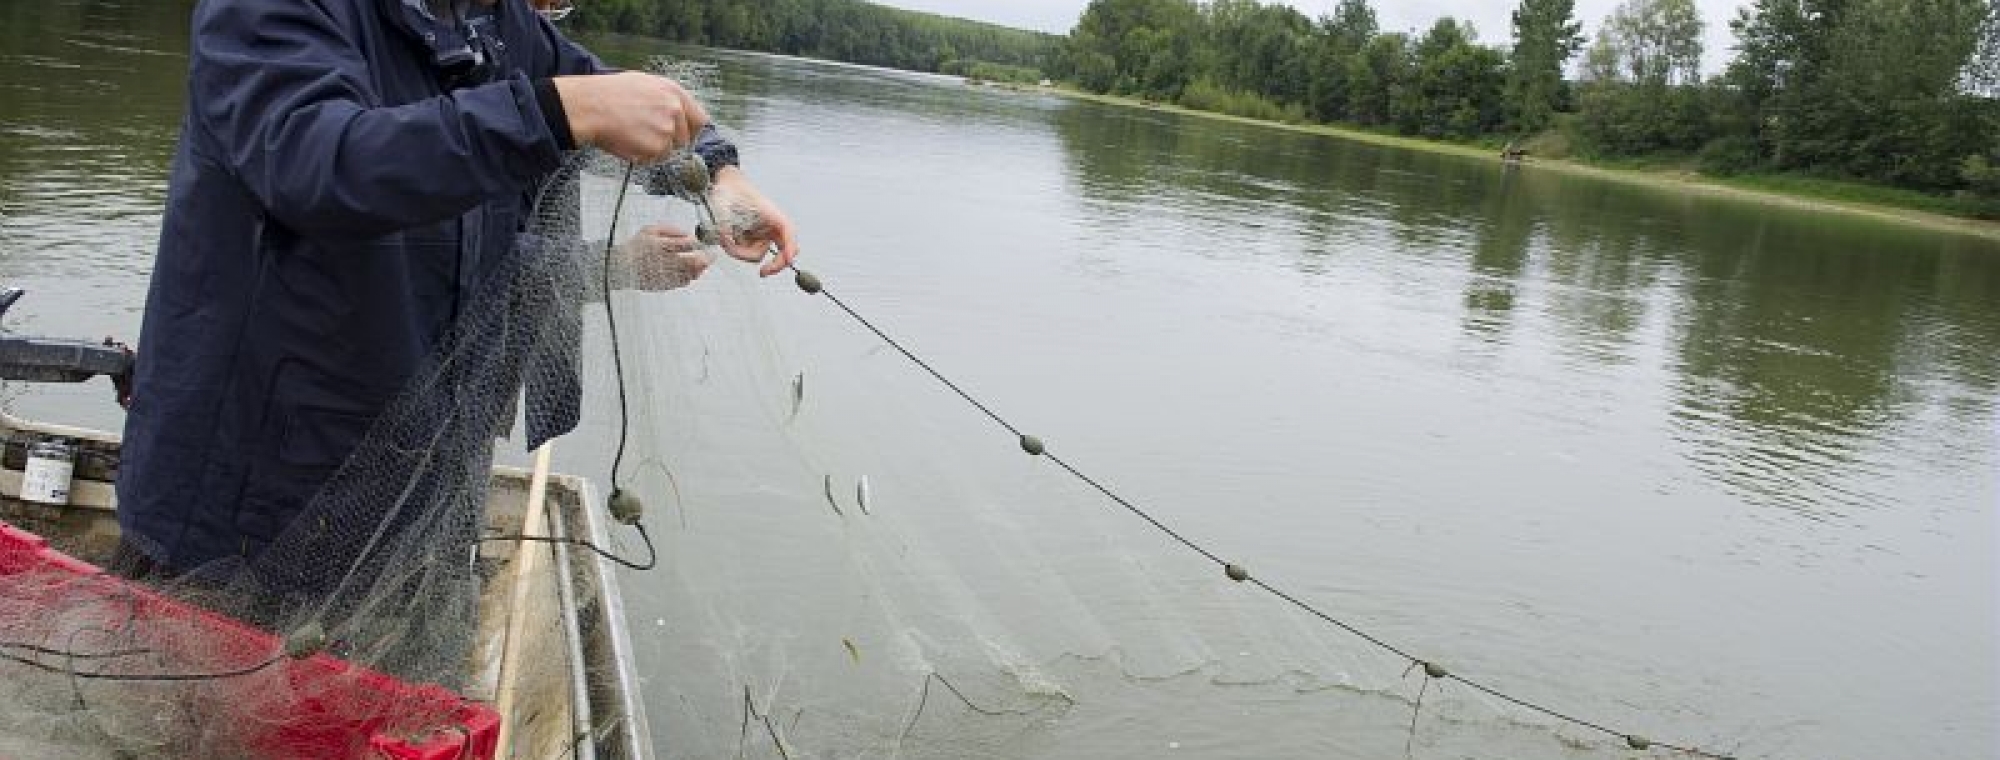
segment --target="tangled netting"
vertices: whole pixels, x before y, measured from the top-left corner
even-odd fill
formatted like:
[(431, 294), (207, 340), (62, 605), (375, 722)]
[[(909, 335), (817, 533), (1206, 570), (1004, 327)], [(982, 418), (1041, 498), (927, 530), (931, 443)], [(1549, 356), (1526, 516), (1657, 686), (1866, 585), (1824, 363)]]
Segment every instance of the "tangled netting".
[(612, 163), (595, 154), (579, 154), (538, 193), (533, 220), (509, 254), (492, 264), (435, 351), (290, 527), (253, 557), (194, 568), (173, 578), (133, 584), (57, 554), (21, 532), (0, 539), (0, 758), (232, 758), (471, 757), (493, 752), (494, 710), (464, 695), (490, 696), (497, 687), (480, 679), (489, 668), (492, 619), (481, 620), (488, 577), (516, 551), (513, 543), (490, 540), (494, 533), (520, 533), (486, 510), (495, 442), (508, 437), (532, 447), (574, 425), (581, 407), (581, 326), (586, 302), (602, 300), (603, 285), (629, 286), (638, 272), (626, 250), (586, 239), (580, 226), (578, 189), (584, 175)]
[[(684, 292), (620, 292), (610, 301), (622, 362), (592, 362), (591, 388), (620, 389), (634, 402), (621, 418), (586, 416), (589, 432), (568, 449), (570, 466), (648, 498), (662, 567), (625, 584), (658, 750), (665, 757), (841, 758), (1466, 757), (1626, 758), (1677, 754), (1555, 721), (1432, 674), (1251, 587), (1230, 582), (1077, 479), (1032, 456), (886, 342), (822, 299), (801, 294), (792, 277), (763, 279), (725, 260)], [(925, 344), (920, 329), (928, 316), (869, 289), (862, 272), (896, 257), (869, 250), (816, 251), (802, 288), (838, 289), (944, 367), (980, 347)], [(1712, 738), (1696, 713), (1663, 727), (1658, 715), (1626, 703), (1610, 719)], [(1563, 684), (1564, 694), (1585, 704), (1615, 703), (1620, 684)], [(969, 314), (984, 297), (1025, 297), (940, 278), (938, 287), (964, 293)], [(586, 184), (587, 208), (608, 205), (611, 189)], [(591, 319), (585, 343), (604, 346), (611, 330)], [(999, 398), (1019, 389), (982, 387)]]
[[(660, 567), (623, 577), (656, 753), (666, 757), (1352, 757), (1633, 757), (1625, 744), (1561, 727), (1468, 690), (1439, 687), (1405, 661), (1204, 569), (1080, 483), (978, 430), (976, 416), (870, 335), (783, 283), (722, 260), (691, 287), (644, 270), (624, 238), (653, 223), (689, 228), (732, 215), (641, 192), (648, 177), (606, 156), (581, 153), (539, 193), (533, 223), (508, 258), (496, 264), (431, 359), (291, 529), (253, 561), (203, 568), (178, 579), (134, 586), (57, 556), (20, 533), (0, 533), (0, 758), (492, 758), (497, 720), (530, 722), (569, 693), (500, 699), (493, 625), (498, 568), (529, 551), (513, 534), (538, 530), (489, 509), (496, 439), (516, 451), (581, 422), (560, 448), (563, 467), (644, 502)], [(618, 687), (611, 675), (552, 655), (523, 667), (585, 667), (591, 694)], [(546, 753), (515, 748), (512, 757), (621, 756), (565, 740)], [(631, 539), (593, 548), (631, 555)]]
[[(1440, 683), (1409, 663), (1213, 571), (1075, 479), (1032, 457), (878, 339), (785, 282), (759, 281), (739, 267), (719, 266), (686, 292), (613, 300), (623, 343), (633, 434), (620, 481), (650, 498), (663, 567), (626, 585), (660, 754), (676, 758), (1337, 758), (1455, 757), (1616, 758), (1674, 755), (1666, 750), (1636, 754), (1619, 739), (1564, 726), (1454, 683)], [(609, 451), (572, 452), (578, 461), (601, 461)]]

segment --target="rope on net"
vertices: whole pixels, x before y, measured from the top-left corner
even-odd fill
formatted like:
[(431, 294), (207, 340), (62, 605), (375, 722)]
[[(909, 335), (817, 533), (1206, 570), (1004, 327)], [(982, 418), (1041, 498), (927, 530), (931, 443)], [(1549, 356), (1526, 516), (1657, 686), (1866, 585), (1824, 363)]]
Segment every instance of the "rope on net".
[[(1424, 698), (1432, 681), (1461, 683), (1475, 691), (1556, 720), (1610, 736), (1636, 751), (1663, 749), (1712, 760), (1736, 760), (1730, 755), (1697, 747), (1691, 743), (1655, 741), (1637, 733), (1612, 728), (1450, 671), (1435, 661), (1421, 657), (1305, 601), (1281, 587), (1253, 576), (1244, 565), (1230, 562), (1198, 541), (1187, 537), (1133, 501), (1052, 452), (1043, 440), (1022, 430), (826, 288), (819, 276), (792, 265), (795, 285), (806, 294), (822, 296), (860, 325), (1018, 440), (1024, 454), (1045, 459), (1177, 543), (1219, 567), (1230, 581), (1249, 584), (1301, 611), (1410, 663), (1409, 670), (1421, 669), (1425, 679), (1414, 702), (1410, 730), (1412, 744)], [(522, 536), (494, 539), (560, 542), (581, 546), (629, 568), (644, 570), (654, 567), (653, 545), (639, 520), (638, 498), (618, 488), (630, 426), (626, 386), (615, 318), (607, 302), (606, 312), (619, 404), (618, 446), (612, 469), (613, 494), (608, 499), (614, 517), (637, 528), (648, 548), (649, 560), (642, 565), (615, 557), (586, 541)], [(678, 162), (668, 168), (675, 194), (694, 203), (716, 232), (723, 228), (707, 198), (710, 179), (705, 166), (695, 170), (692, 163)], [(751, 719), (761, 722), (781, 756), (789, 757), (786, 744), (769, 715), (758, 710), (748, 686), (744, 691), (742, 739), (747, 740)], [(905, 737), (921, 716), (931, 680), (939, 681), (971, 710), (990, 715), (934, 671), (925, 677), (916, 710), (904, 732)], [(612, 212), (614, 230), (635, 170), (628, 162)], [(609, 250), (607, 246), (605, 294), (609, 298)], [(710, 233), (697, 230), (704, 243), (712, 242)]]
[[(1656, 741), (1634, 732), (1624, 731), (1550, 707), (1544, 703), (1511, 694), (1491, 685), (1453, 672), (1342, 619), (1265, 580), (1252, 576), (1245, 566), (1228, 561), (1204, 545), (1180, 533), (1147, 510), (1050, 451), (1044, 440), (1026, 433), (890, 335), (828, 289), (817, 275), (793, 266), (795, 285), (806, 294), (822, 296), (851, 318), (1014, 437), (1025, 454), (1047, 460), (1174, 541), (1220, 567), (1230, 581), (1252, 585), (1291, 606), (1408, 662), (1411, 669), (1423, 669), (1425, 691), (1431, 681), (1458, 682), (1476, 691), (1552, 719), (1605, 734), (1640, 752), (1657, 748), (1713, 760), (1735, 760), (1734, 756), (1685, 743)], [(1414, 709), (1420, 711), (1424, 692), (1420, 691)], [(1411, 733), (1416, 730), (1416, 716), (1413, 710)]]

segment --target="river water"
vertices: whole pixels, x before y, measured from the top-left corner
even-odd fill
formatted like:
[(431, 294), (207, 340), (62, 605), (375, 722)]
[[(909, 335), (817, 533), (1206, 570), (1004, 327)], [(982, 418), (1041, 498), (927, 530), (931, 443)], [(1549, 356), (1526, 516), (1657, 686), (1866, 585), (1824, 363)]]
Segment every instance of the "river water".
[[(1807, 212), (1158, 112), (968, 86), (948, 79), (769, 57), (673, 50), (717, 65), (705, 92), (742, 142), (750, 171), (803, 229), (807, 262), (855, 306), (1084, 469), (1136, 497), (1161, 520), (1341, 618), (1504, 688), (1588, 717), (1753, 758), (1984, 758), (2000, 756), (1995, 511), (2000, 502), (2000, 243), (1837, 214)], [(5, 325), (26, 334), (136, 336), (183, 89), (187, 3), (61, 0), (0, 8), (0, 282), (30, 290)], [(1374, 691), (1330, 700), (1317, 685), (1348, 676), (1325, 659), (1246, 691), (1203, 659), (1241, 656), (1211, 641), (1195, 667), (1163, 676), (1138, 665), (1049, 667), (1076, 706), (960, 752), (945, 738), (907, 756), (1140, 757), (1383, 757), (1405, 752), (1404, 718), (1328, 721)], [(958, 472), (990, 494), (1016, 476), (992, 436), (982, 417), (917, 390), (926, 382), (836, 313), (766, 282), (774, 345), (831, 352), (845, 379), (813, 385), (813, 402), (857, 409), (816, 439), (826, 455), (857, 440), (880, 458)], [(1410, 750), (1418, 757), (1626, 757), (1599, 744), (1548, 740), (1547, 719), (1443, 688)], [(1144, 567), (1147, 592), (1127, 607), (1112, 587), (1067, 595), (1112, 629), (1165, 628), (1210, 597), (1177, 589), (1225, 583), (1169, 541), (1101, 504), (1106, 535)], [(670, 643), (679, 597), (636, 574), (627, 578), (657, 726), (687, 732), (706, 714), (737, 739), (738, 704), (691, 710), (681, 680), (704, 647)], [(121, 424), (103, 386), (8, 388), (11, 412), (113, 429)], [(1019, 631), (992, 640), (1032, 641), (1041, 607), (1018, 578), (987, 588), (961, 567), (962, 592)], [(1309, 627), (1270, 599), (1250, 593), (1220, 604), (1236, 629)], [(564, 466), (601, 480), (606, 414), (596, 410)], [(1009, 540), (1055, 547), (1071, 525), (1008, 525)], [(665, 46), (623, 38), (598, 41), (612, 59), (636, 64)], [(811, 543), (815, 534), (778, 519), (758, 525), (774, 543)], [(1331, 631), (1287, 636), (1287, 646), (1357, 647)], [(813, 719), (799, 710), (789, 742), (813, 755)], [(1418, 690), (1392, 663), (1369, 689)], [(877, 474), (880, 502), (923, 477)], [(816, 480), (805, 497), (775, 486), (765, 497), (823, 505)], [(688, 757), (693, 751), (663, 732), (661, 749)], [(771, 580), (819, 571), (802, 560)]]

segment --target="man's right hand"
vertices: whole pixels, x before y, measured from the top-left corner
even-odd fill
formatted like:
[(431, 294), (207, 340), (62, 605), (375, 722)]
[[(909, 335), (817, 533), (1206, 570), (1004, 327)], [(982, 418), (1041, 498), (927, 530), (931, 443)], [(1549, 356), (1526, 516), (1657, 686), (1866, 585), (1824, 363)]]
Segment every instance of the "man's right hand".
[(660, 76), (638, 72), (555, 77), (552, 81), (561, 99), (572, 134), (579, 145), (589, 145), (631, 162), (650, 163), (663, 159), (679, 146), (686, 145), (708, 118), (704, 110), (678, 83)]

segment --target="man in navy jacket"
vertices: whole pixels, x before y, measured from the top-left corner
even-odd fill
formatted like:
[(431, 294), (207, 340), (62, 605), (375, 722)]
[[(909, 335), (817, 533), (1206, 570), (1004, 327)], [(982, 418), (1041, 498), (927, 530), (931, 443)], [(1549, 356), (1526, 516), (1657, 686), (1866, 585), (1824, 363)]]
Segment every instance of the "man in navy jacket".
[(650, 163), (691, 144), (715, 169), (714, 189), (763, 223), (725, 238), (725, 250), (774, 274), (787, 266), (798, 251), (789, 222), (742, 176), (733, 148), (717, 137), (700, 104), (669, 79), (642, 73), (613, 73), (519, 0), (203, 0), (195, 11), (188, 102), (140, 339), (143, 350), (127, 424), (118, 490), (120, 526), (138, 561), (174, 574), (223, 560), (253, 559), (285, 530), (431, 351), (477, 284), (513, 247), (535, 190), (576, 146), (592, 146), (623, 159)]

